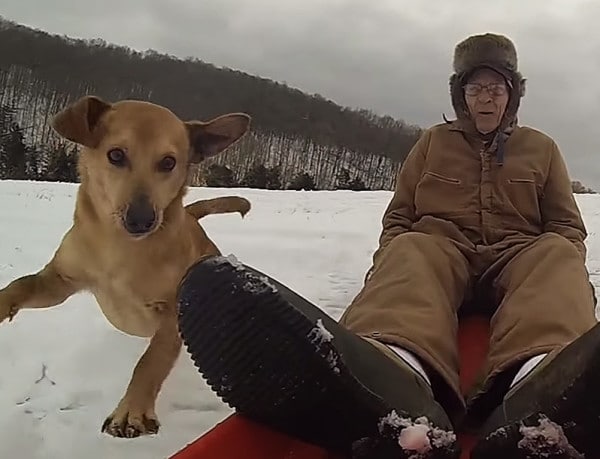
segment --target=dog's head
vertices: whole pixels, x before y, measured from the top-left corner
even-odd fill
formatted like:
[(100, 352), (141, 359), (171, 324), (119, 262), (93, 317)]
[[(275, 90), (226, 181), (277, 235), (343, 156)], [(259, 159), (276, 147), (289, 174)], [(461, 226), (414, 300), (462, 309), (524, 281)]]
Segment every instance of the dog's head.
[(81, 181), (86, 187), (97, 211), (110, 218), (133, 237), (140, 238), (155, 232), (162, 224), (169, 206), (184, 195), (190, 165), (219, 154), (245, 134), (249, 127), (250, 117), (242, 113), (231, 113), (206, 121), (183, 121), (165, 107), (146, 102), (129, 100), (111, 103), (94, 96), (84, 96), (55, 116), (52, 123), (54, 130), (63, 137), (82, 146), (78, 164)]

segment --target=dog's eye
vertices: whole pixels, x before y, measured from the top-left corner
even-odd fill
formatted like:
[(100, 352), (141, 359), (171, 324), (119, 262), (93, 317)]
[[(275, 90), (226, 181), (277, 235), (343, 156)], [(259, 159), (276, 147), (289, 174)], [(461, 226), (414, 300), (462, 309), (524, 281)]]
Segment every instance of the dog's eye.
[(114, 148), (114, 149), (109, 150), (107, 154), (107, 157), (110, 163), (116, 166), (121, 167), (125, 165), (126, 160), (126, 156), (124, 151), (123, 150), (118, 148)]
[(164, 156), (166, 157), (162, 158), (158, 164), (158, 169), (163, 172), (169, 172), (173, 170), (176, 164), (176, 159), (172, 156)]

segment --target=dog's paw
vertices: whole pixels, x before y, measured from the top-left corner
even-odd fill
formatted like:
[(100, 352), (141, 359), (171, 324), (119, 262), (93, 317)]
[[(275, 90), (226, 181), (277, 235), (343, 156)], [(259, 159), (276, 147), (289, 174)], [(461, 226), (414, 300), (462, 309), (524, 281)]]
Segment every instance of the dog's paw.
[(0, 291), (0, 324), (7, 319), (11, 321), (17, 313), (19, 309), (14, 303), (9, 301), (3, 297), (2, 293)]
[(154, 410), (139, 406), (123, 401), (119, 405), (110, 416), (107, 417), (102, 426), (101, 431), (115, 437), (126, 438), (133, 438), (145, 435), (149, 435), (158, 433), (160, 424)]

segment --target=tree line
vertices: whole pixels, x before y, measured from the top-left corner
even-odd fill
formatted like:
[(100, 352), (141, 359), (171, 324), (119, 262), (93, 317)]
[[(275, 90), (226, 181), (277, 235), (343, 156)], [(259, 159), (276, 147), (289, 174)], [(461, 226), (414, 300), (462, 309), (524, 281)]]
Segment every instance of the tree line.
[[(27, 163), (25, 178), (45, 180), (57, 175), (72, 176), (64, 167), (73, 167), (73, 149), (55, 136), (48, 124), (53, 115), (69, 103), (85, 94), (94, 94), (109, 100), (128, 98), (149, 100), (166, 106), (185, 119), (208, 119), (226, 112), (244, 111), (253, 117), (252, 131), (227, 152), (207, 162), (194, 175), (198, 185), (212, 165), (232, 170), (234, 183), (241, 183), (260, 166), (276, 172), (284, 188), (309, 175), (317, 189), (336, 189), (343, 181), (340, 177), (347, 173), (357, 188), (380, 189), (392, 189), (398, 166), (422, 132), (421, 128), (387, 116), (379, 116), (370, 111), (343, 107), (317, 94), (311, 95), (281, 83), (224, 67), (218, 67), (196, 58), (183, 59), (151, 50), (142, 52), (108, 43), (101, 39), (85, 40), (56, 35), (14, 23), (0, 17), (0, 109), (4, 118), (0, 131), (4, 159), (7, 150), (22, 148), (28, 153), (20, 161)], [(2, 176), (17, 178), (14, 166), (2, 166)]]
[[(393, 189), (397, 169), (422, 132), (421, 128), (387, 116), (379, 116), (368, 110), (352, 109), (338, 105), (317, 94), (310, 95), (281, 83), (224, 67), (218, 67), (196, 58), (181, 59), (151, 50), (142, 52), (108, 43), (101, 39), (84, 40), (51, 34), (6, 20), (0, 16), (0, 178), (43, 180), (77, 181), (76, 147), (58, 138), (49, 127), (52, 116), (71, 102), (85, 94), (94, 94), (109, 100), (128, 98), (148, 100), (167, 106), (183, 119), (208, 119), (226, 112), (241, 111), (249, 113), (253, 119), (251, 132), (225, 153), (201, 165), (192, 175), (192, 185), (219, 186), (247, 186), (270, 189)], [(594, 192), (574, 181), (573, 190), (579, 193)]]

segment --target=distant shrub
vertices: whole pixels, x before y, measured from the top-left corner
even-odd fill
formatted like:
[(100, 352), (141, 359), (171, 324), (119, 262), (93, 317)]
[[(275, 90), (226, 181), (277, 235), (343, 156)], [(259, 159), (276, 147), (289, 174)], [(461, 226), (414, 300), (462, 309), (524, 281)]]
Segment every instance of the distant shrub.
[(580, 194), (596, 194), (596, 192), (592, 189), (583, 185), (580, 181), (572, 181), (572, 187), (573, 193)]

